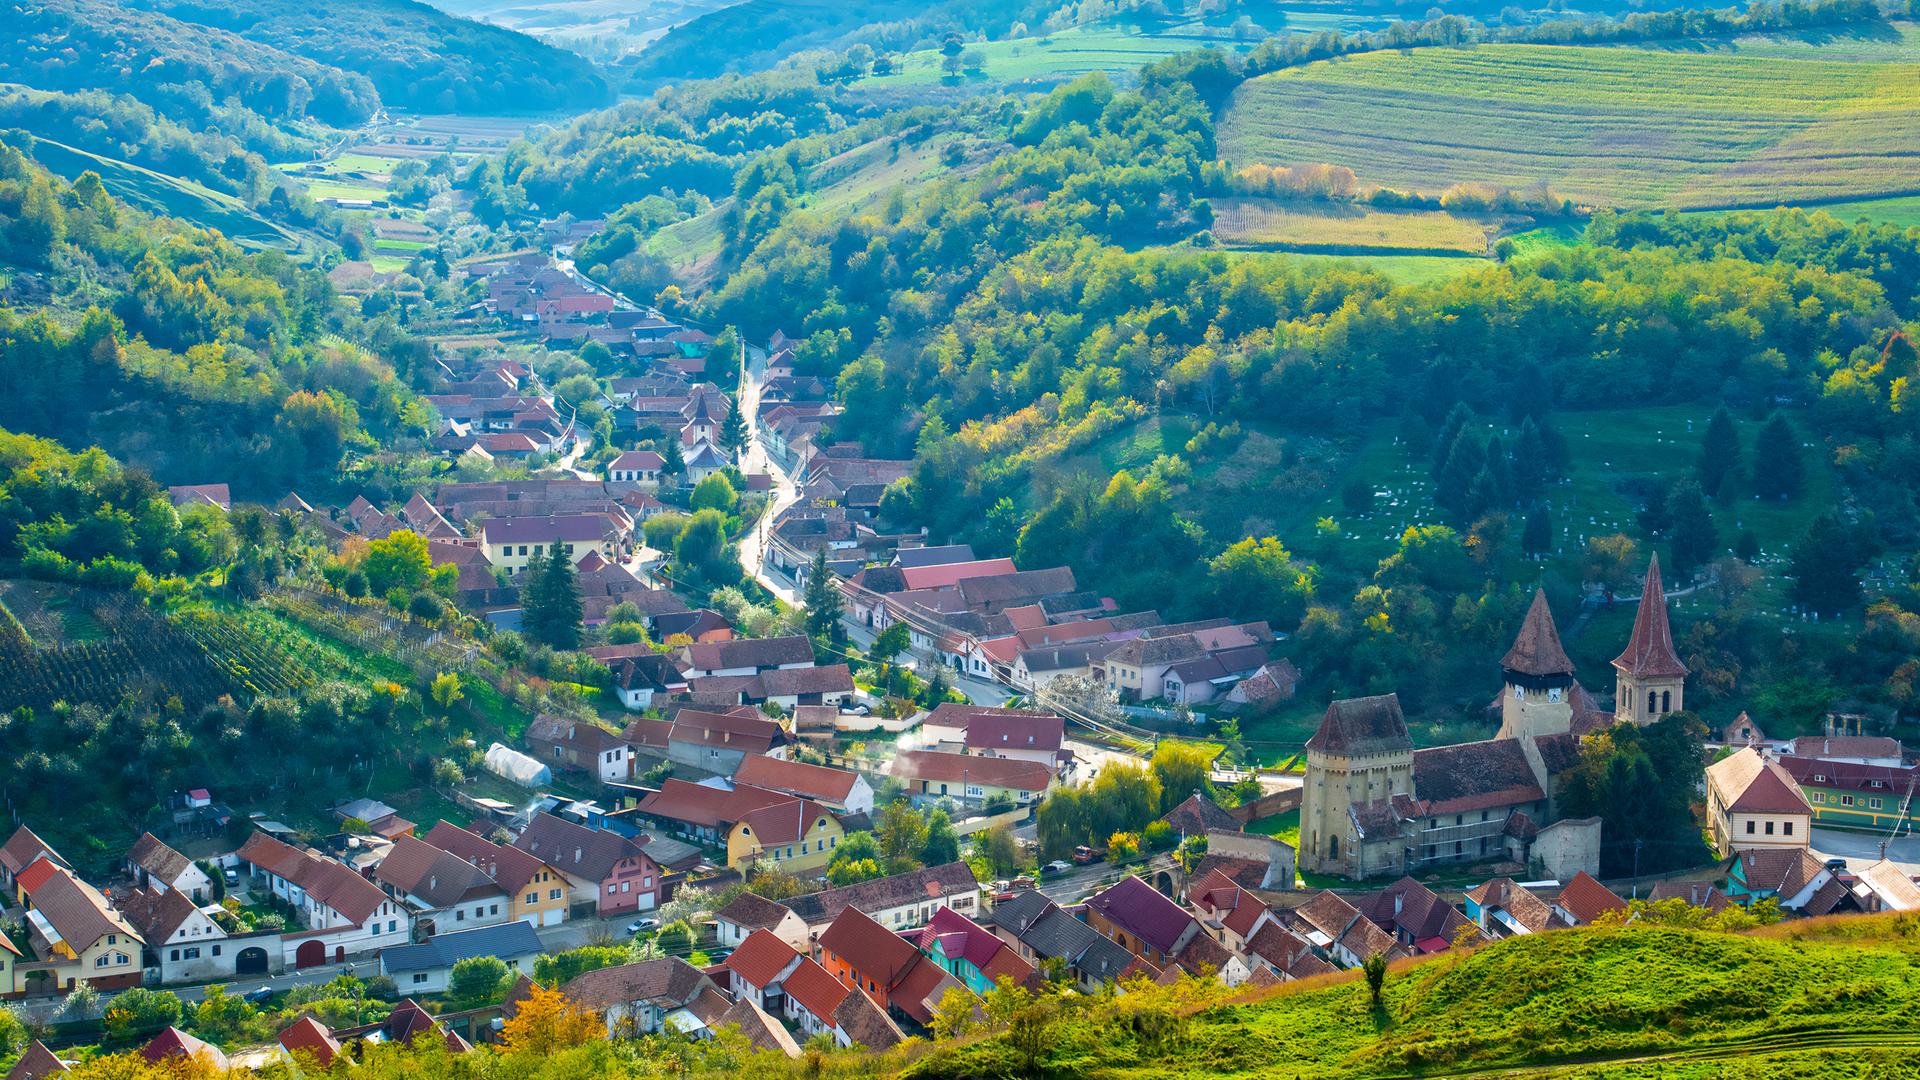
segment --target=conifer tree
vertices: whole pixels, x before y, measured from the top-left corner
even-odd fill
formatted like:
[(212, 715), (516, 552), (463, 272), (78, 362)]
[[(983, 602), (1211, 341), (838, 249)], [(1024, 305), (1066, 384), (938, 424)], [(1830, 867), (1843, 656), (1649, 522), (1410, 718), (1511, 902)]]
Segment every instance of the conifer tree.
[(838, 643), (844, 640), (844, 631), (841, 624), (843, 606), (839, 590), (828, 567), (824, 548), (817, 551), (809, 568), (804, 594), (805, 610), (805, 628), (808, 635), (816, 641)]
[(1738, 467), (1741, 454), (1740, 442), (1731, 415), (1723, 405), (1712, 416), (1704, 436), (1697, 469), (1700, 484), (1704, 492), (1715, 495), (1721, 494), (1728, 475)]
[(1701, 486), (1696, 480), (1684, 479), (1675, 484), (1667, 496), (1666, 509), (1672, 568), (1677, 578), (1684, 579), (1699, 567), (1712, 559), (1718, 546), (1716, 530)]
[(1529, 513), (1524, 525), (1521, 541), (1522, 549), (1526, 554), (1536, 556), (1548, 554), (1552, 549), (1553, 530), (1548, 508), (1543, 504), (1536, 504)]
[(1455, 444), (1472, 419), (1471, 411), (1463, 402), (1456, 405), (1448, 415), (1433, 443), (1432, 475), (1437, 483), (1443, 474)]
[(1797, 434), (1792, 425), (1782, 413), (1775, 412), (1758, 435), (1753, 452), (1752, 481), (1755, 492), (1763, 497), (1787, 500), (1799, 495), (1804, 481), (1804, 464)]
[(748, 445), (750, 436), (746, 422), (737, 400), (728, 398), (728, 413), (722, 423), (719, 433), (721, 447), (727, 451), (731, 457), (736, 458)]
[(670, 434), (661, 440), (660, 452), (663, 460), (662, 473), (666, 476), (675, 477), (683, 475), (686, 469), (684, 455), (677, 435)]
[(1530, 415), (1522, 422), (1512, 455), (1511, 469), (1513, 496), (1522, 501), (1537, 499), (1543, 494), (1550, 464), (1541, 430)]

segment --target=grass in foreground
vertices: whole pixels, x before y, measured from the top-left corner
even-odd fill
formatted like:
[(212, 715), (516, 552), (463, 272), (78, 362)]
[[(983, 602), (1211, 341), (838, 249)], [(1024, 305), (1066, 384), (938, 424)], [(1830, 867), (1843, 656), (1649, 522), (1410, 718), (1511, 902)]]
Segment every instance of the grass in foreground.
[[(1885, 1051), (1920, 1047), (1910, 1016), (1920, 1001), (1920, 921), (1908, 916), (1853, 917), (1846, 938), (1781, 939), (1781, 930), (1747, 936), (1675, 929), (1575, 930), (1520, 938), (1398, 966), (1387, 977), (1383, 1006), (1373, 1010), (1358, 972), (1248, 992), (1220, 1004), (1170, 991), (1145, 991), (1068, 1007), (1038, 1041), (1037, 1070), (1003, 1037), (930, 1053), (908, 1073), (920, 1077), (1035, 1075), (1123, 1077), (1356, 1077), (1446, 1075), (1515, 1068), (1539, 1075), (1734, 1075), (1696, 1065), (1732, 1057), (1770, 1061), (1797, 1052), (1804, 1062), (1829, 1059), (1819, 1049)], [(1806, 1075), (1782, 1070), (1776, 1061), (1761, 1075)], [(1680, 1073), (1655, 1068), (1671, 1062)]]
[(1606, 205), (1737, 206), (1908, 192), (1914, 187), (1908, 151), (1920, 138), (1920, 114), (1912, 95), (1920, 64), (1561, 46), (1489, 45), (1371, 53), (1270, 73), (1240, 87), (1220, 127), (1220, 156), (1237, 164), (1330, 162), (1354, 167), (1365, 181), (1432, 192), (1465, 181), (1522, 189), (1544, 183), (1575, 201)]
[(1440, 211), (1385, 211), (1364, 207), (1251, 198), (1215, 199), (1213, 233), (1220, 241), (1234, 245), (1309, 252), (1342, 253), (1365, 253), (1371, 250), (1399, 253), (1485, 256), (1491, 235), (1499, 228), (1497, 221), (1459, 217)]

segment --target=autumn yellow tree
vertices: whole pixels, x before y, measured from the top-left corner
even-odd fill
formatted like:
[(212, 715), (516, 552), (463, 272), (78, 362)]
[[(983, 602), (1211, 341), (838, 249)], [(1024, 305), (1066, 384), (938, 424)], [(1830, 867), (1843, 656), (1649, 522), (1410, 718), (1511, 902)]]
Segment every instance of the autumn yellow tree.
[(508, 1054), (547, 1055), (559, 1050), (580, 1045), (604, 1035), (603, 1020), (597, 1012), (574, 1005), (557, 990), (534, 984), (512, 1017), (506, 1020), (502, 1032), (502, 1045)]

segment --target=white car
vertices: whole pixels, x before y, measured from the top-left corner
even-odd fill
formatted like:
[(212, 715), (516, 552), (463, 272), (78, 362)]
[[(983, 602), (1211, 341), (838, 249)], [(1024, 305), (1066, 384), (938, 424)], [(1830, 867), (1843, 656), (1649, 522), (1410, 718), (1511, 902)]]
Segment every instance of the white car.
[(1073, 864), (1064, 860), (1056, 860), (1042, 867), (1042, 874), (1056, 874), (1065, 872), (1073, 869)]
[(657, 930), (661, 925), (657, 918), (648, 917), (639, 919), (627, 926), (625, 931), (630, 935), (636, 935)]

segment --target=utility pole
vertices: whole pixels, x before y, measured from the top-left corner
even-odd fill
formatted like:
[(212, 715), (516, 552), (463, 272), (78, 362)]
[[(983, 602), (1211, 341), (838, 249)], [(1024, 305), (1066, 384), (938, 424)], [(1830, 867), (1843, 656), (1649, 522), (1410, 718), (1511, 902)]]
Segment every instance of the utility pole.
[(1645, 839), (1636, 838), (1634, 842), (1634, 851), (1633, 874), (1634, 881), (1633, 890), (1636, 900), (1639, 886), (1639, 874), (1640, 854)]

